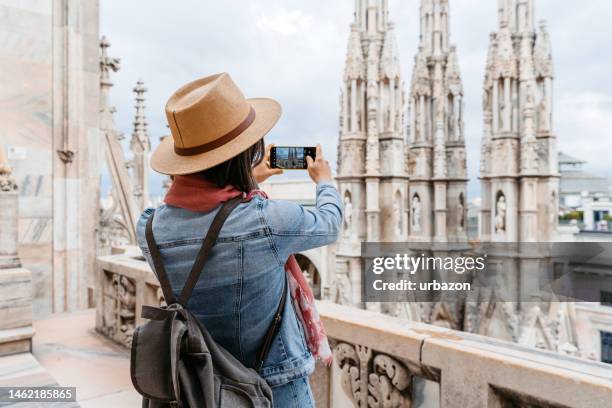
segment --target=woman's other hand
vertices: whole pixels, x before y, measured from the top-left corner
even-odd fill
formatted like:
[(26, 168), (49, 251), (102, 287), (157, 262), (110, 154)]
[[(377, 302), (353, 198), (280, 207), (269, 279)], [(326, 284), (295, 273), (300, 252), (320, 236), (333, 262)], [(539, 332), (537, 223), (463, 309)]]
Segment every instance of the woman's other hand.
[(332, 182), (332, 174), (330, 166), (328, 161), (326, 161), (323, 155), (321, 145), (317, 143), (316, 150), (316, 158), (313, 160), (311, 156), (306, 156), (308, 174), (315, 183), (324, 182)]
[(258, 184), (263, 182), (273, 175), (278, 175), (283, 173), (283, 170), (279, 168), (270, 168), (270, 153), (272, 148), (275, 144), (268, 144), (265, 149), (265, 156), (263, 160), (257, 165), (253, 169), (253, 175), (255, 179)]

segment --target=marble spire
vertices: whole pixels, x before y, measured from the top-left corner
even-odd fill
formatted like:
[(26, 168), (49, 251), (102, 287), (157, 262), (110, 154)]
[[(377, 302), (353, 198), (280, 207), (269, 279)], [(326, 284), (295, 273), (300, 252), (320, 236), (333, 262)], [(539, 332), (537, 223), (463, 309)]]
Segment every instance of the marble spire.
[(480, 237), (484, 241), (532, 241), (549, 242), (556, 237), (557, 218), (549, 216), (558, 212), (558, 184), (556, 138), (552, 129), (552, 84), (554, 73), (550, 38), (544, 21), (536, 28), (534, 21), (534, 0), (499, 0), (499, 29), (491, 35), (484, 87), (483, 108), (485, 123), (482, 144), (480, 173), (482, 192)]
[(338, 252), (339, 281), (349, 280), (338, 284), (349, 291), (340, 297), (359, 299), (359, 285), (361, 262), (359, 243), (363, 241), (396, 241), (405, 239), (407, 232), (406, 200), (408, 179), (405, 162), (405, 100), (398, 48), (393, 23), (389, 21), (388, 0), (355, 0), (354, 20), (350, 28), (340, 102), (340, 129), (337, 180), (347, 213)]
[(462, 81), (456, 47), (450, 44), (449, 15), (449, 0), (422, 0), (420, 10), (420, 44), (415, 58), (410, 97), (409, 150), (410, 194), (409, 198), (411, 218), (409, 240), (421, 242), (462, 242), (466, 240), (467, 177), (463, 114), (464, 110)]
[(150, 141), (147, 129), (147, 123), (145, 113), (145, 93), (147, 90), (142, 80), (139, 80), (133, 90), (135, 94), (135, 115), (133, 123), (133, 130), (130, 145), (133, 157), (131, 164), (132, 172), (132, 182), (135, 196), (140, 210), (144, 210), (148, 204), (149, 199), (148, 178), (148, 155), (150, 151)]

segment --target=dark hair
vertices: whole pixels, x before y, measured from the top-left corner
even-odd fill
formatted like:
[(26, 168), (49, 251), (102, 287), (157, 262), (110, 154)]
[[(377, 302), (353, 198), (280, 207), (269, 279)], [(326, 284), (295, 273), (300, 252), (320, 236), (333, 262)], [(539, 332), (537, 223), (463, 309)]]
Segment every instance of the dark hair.
[(264, 159), (265, 151), (264, 139), (260, 139), (259, 141), (244, 151), (230, 159), (211, 168), (198, 173), (205, 179), (214, 183), (219, 187), (223, 188), (229, 185), (243, 192), (248, 192), (258, 187), (252, 172), (252, 168), (260, 163)]

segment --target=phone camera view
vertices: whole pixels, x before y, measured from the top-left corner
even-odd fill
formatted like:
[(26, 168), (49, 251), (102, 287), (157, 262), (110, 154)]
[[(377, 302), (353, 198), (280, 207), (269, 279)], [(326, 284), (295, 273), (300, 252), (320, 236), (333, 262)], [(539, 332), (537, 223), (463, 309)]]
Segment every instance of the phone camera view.
[(286, 169), (306, 169), (307, 167), (306, 156), (309, 155), (313, 156), (313, 154), (308, 147), (275, 147), (274, 150), (272, 167)]

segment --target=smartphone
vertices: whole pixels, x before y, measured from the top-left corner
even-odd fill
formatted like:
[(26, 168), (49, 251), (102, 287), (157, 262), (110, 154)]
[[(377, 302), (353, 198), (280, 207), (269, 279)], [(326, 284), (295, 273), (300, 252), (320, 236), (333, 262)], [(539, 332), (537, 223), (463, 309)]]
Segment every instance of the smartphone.
[(316, 157), (316, 147), (302, 147), (276, 146), (271, 149), (270, 158), (270, 166), (273, 168), (279, 168), (289, 170), (302, 170), (307, 168), (306, 156), (310, 156), (314, 160)]

